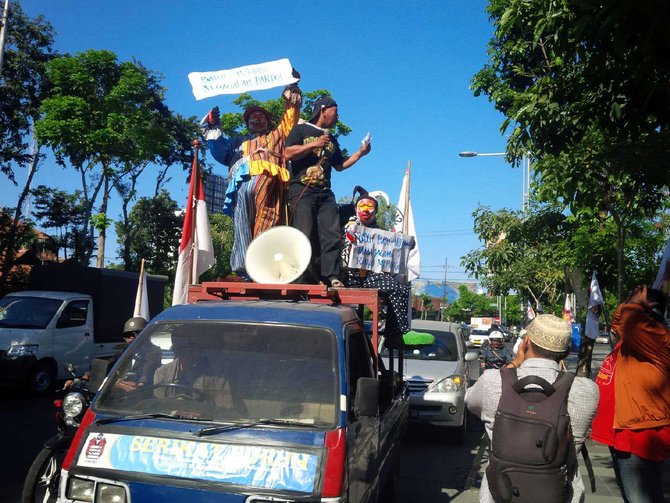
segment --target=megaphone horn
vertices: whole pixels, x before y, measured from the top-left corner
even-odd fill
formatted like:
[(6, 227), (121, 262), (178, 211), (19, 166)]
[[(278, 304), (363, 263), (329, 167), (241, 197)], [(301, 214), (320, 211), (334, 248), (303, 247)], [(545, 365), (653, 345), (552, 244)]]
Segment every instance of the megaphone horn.
[(245, 263), (246, 273), (257, 283), (282, 284), (291, 283), (299, 278), (309, 265), (312, 252), (308, 237), (298, 229), (288, 226), (278, 226), (267, 230), (256, 237), (250, 244), (246, 252)]

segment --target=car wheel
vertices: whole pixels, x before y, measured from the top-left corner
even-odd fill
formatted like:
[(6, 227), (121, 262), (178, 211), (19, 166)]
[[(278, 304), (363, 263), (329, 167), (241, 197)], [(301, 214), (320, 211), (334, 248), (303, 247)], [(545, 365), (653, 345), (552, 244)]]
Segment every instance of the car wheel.
[(34, 394), (44, 394), (52, 390), (55, 384), (56, 376), (53, 366), (43, 363), (36, 366), (32, 374), (29, 384), (30, 391)]

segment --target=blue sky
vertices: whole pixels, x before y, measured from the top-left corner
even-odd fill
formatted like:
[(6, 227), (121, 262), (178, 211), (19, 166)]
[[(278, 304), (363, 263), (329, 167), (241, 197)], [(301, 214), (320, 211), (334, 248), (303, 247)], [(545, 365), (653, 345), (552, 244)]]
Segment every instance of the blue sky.
[[(355, 149), (368, 130), (373, 136), (372, 153), (347, 171), (333, 174), (333, 189), (337, 198), (350, 194), (355, 185), (387, 192), (396, 203), (408, 160), (412, 162), (412, 202), (422, 259), (422, 276), (442, 281), (446, 262), (448, 280), (465, 280), (459, 258), (480, 245), (472, 231), (472, 212), (479, 202), (495, 208), (521, 208), (522, 171), (507, 165), (501, 157), (459, 158), (459, 151), (502, 152), (506, 142), (499, 129), (502, 117), (484, 97), (475, 98), (469, 88), (471, 77), (487, 62), (486, 45), (492, 32), (483, 0), (330, 1), (200, 1), (155, 0), (100, 2), (85, 0), (22, 0), (21, 5), (30, 16), (45, 15), (57, 32), (55, 47), (59, 52), (78, 53), (90, 48), (113, 50), (122, 62), (135, 58), (149, 68), (164, 75), (168, 107), (184, 115), (202, 116), (216, 104), (223, 111), (239, 111), (230, 103), (236, 96), (226, 95), (195, 101), (187, 78), (188, 72), (218, 70), (286, 58), (300, 71), (302, 90), (329, 89), (338, 102), (340, 117), (354, 132), (341, 140), (342, 146)], [(41, 165), (34, 184), (47, 184), (65, 190), (77, 190), (79, 182), (72, 169), (64, 171), (50, 159)], [(184, 205), (187, 192), (185, 173), (175, 166), (168, 189), (177, 203)], [(0, 206), (15, 206), (17, 190), (2, 182), (7, 189), (0, 191)], [(253, 93), (260, 101), (279, 96), (281, 88)], [(154, 184), (150, 174), (145, 175), (139, 195), (149, 194)], [(116, 239), (105, 249), (106, 262), (116, 261)], [(113, 205), (109, 217), (118, 218), (118, 206)], [(215, 163), (219, 174), (225, 174), (225, 168)]]

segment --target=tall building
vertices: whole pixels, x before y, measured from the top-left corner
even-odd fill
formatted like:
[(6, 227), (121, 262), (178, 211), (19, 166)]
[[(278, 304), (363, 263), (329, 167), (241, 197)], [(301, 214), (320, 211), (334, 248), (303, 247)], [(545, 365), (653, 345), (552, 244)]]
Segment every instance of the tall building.
[(213, 174), (210, 174), (203, 179), (206, 205), (209, 214), (219, 213), (223, 213), (223, 208), (227, 186), (227, 181), (225, 177)]

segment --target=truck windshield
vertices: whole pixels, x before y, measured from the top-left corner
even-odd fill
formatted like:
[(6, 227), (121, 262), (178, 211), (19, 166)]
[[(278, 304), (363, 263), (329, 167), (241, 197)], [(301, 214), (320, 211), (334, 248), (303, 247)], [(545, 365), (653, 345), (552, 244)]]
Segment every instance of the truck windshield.
[(62, 300), (39, 297), (10, 296), (6, 296), (0, 300), (0, 327), (5, 328), (25, 328), (44, 329), (53, 318), (58, 309), (62, 305)]
[(203, 321), (157, 323), (143, 333), (123, 354), (100, 393), (95, 408), (101, 412), (124, 415), (167, 413), (202, 420), (244, 422), (272, 419), (291, 421), (318, 426), (329, 426), (335, 423), (339, 409), (337, 350), (334, 334), (324, 329), (293, 326)]

